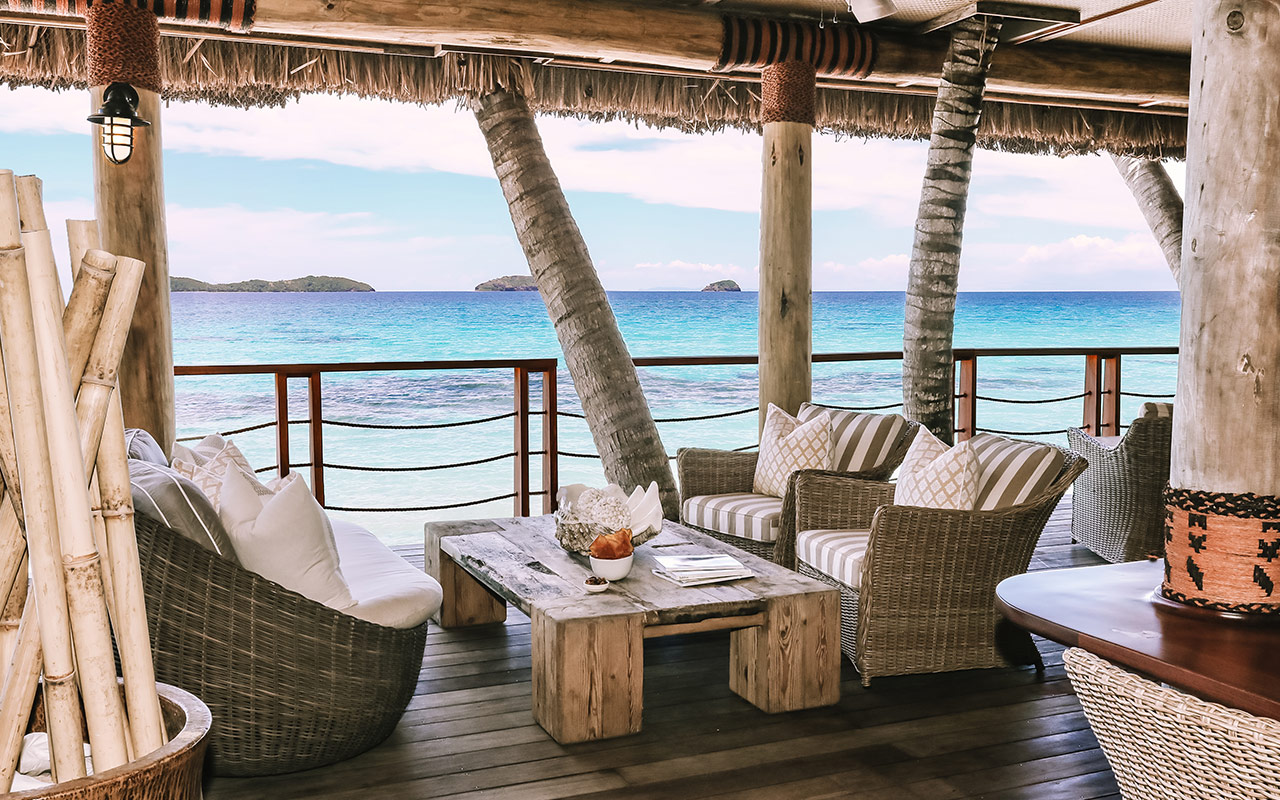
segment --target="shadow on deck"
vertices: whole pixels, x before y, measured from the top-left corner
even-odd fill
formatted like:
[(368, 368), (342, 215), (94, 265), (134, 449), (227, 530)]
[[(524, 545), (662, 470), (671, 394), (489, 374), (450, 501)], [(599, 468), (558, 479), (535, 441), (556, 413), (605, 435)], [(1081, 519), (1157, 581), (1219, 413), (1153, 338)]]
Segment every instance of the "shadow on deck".
[[(322, 769), (270, 778), (211, 780), (205, 796), (211, 800), (318, 798), (325, 800), (368, 800), (372, 798), (599, 798), (603, 799), (732, 797), (783, 800), (795, 798), (1050, 800), (1118, 798), (1116, 783), (1064, 675), (1060, 645), (1037, 639), (1048, 668), (1042, 680), (1030, 669), (1005, 669), (877, 679), (870, 690), (862, 688), (851, 665), (844, 663), (841, 703), (829, 708), (775, 715), (762, 713), (728, 689), (728, 633), (659, 638), (645, 641), (644, 731), (632, 737), (568, 746), (557, 745), (533, 720), (531, 709), (529, 620), (513, 608), (505, 626), (429, 632), (419, 688), (397, 730), (384, 744), (352, 760)], [(1035, 553), (1032, 570), (1102, 563), (1093, 553), (1070, 543), (1068, 502), (1056, 510)], [(421, 565), (421, 546), (401, 552)]]

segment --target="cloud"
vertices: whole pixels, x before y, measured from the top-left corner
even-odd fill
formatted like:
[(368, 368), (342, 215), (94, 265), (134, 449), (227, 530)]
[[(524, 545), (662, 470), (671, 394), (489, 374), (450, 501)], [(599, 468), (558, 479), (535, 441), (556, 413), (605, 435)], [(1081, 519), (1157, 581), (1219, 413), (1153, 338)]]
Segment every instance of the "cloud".
[(866, 258), (852, 264), (828, 260), (815, 265), (814, 272), (814, 289), (820, 291), (905, 291), (910, 259), (907, 253), (897, 253), (881, 257)]
[(1149, 233), (1136, 233), (1117, 238), (1088, 235), (1079, 235), (1043, 245), (980, 244), (966, 249), (960, 275), (960, 289), (970, 291), (1027, 291), (1072, 289), (1086, 291), (1173, 291), (1177, 288), (1163, 255)]

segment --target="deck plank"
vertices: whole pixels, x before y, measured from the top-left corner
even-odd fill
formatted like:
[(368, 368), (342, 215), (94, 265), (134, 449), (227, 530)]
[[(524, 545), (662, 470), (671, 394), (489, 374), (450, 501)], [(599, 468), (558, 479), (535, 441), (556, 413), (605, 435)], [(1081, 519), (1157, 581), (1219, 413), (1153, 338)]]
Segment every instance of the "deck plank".
[[(987, 798), (994, 800), (1112, 800), (1118, 789), (1065, 677), (1059, 645), (1037, 639), (1047, 667), (1041, 679), (1030, 669), (1004, 669), (878, 679), (872, 689), (863, 689), (851, 665), (843, 664), (841, 702), (834, 707), (768, 716), (732, 693), (728, 685), (728, 634), (723, 632), (645, 640), (644, 730), (633, 737), (559, 746), (534, 722), (531, 711), (530, 622), (527, 616), (512, 608), (504, 624), (471, 629), (431, 630), (417, 691), (397, 729), (384, 744), (347, 762), (293, 775), (246, 779), (208, 779), (205, 797), (214, 800), (315, 798), (319, 800), (390, 798), (639, 800), (643, 798), (744, 798), (748, 800), (819, 800), (825, 798), (896, 800)], [(1097, 564), (1101, 560), (1070, 540), (1068, 503), (1062, 504), (1047, 525), (1032, 562), (1033, 570)], [(422, 565), (423, 548), (398, 548), (413, 564)]]

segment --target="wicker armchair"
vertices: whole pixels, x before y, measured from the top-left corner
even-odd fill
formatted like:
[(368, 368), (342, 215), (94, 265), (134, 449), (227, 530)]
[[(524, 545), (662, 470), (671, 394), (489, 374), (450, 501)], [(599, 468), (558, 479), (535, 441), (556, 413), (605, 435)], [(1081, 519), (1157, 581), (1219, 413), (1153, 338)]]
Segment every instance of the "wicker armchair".
[[(697, 496), (752, 492), (757, 458), (757, 453), (681, 447), (678, 451), (677, 464), (682, 510), (686, 499)], [(793, 473), (783, 500), (779, 534), (776, 542), (763, 542), (728, 534), (691, 524), (686, 519), (681, 522), (713, 537), (758, 556), (794, 569), (795, 478)], [(886, 481), (902, 462), (920, 424), (909, 420), (884, 463), (875, 469), (856, 473), (831, 473), (848, 477), (874, 481)], [(790, 552), (784, 542), (790, 542)]]
[(1064, 664), (1088, 719), (1111, 766), (1124, 800), (1165, 800), (1170, 797), (1222, 800), (1256, 800), (1280, 797), (1280, 722), (1207, 702), (1135, 675), (1083, 650), (1074, 647), (1064, 653)]
[(794, 530), (870, 530), (869, 543), (861, 568), (861, 583), (857, 590), (799, 560), (799, 571), (840, 588), (842, 600), (842, 649), (859, 670), (864, 686), (874, 677), (1004, 666), (1011, 662), (1039, 664), (1039, 657), (1027, 632), (1003, 626), (995, 605), (995, 586), (1003, 579), (1026, 571), (1048, 517), (1086, 464), (1081, 457), (1067, 453), (1061, 471), (1048, 487), (1019, 505), (992, 511), (961, 511), (892, 505), (894, 484), (859, 480), (820, 471), (802, 471), (795, 478), (797, 520)]
[(349, 758), (376, 745), (389, 736), (414, 693), (422, 662), (427, 624), (406, 630), (383, 627), (351, 617), (305, 598), (232, 563), (141, 514), (137, 518), (138, 542), (157, 680), (191, 691), (208, 705), (214, 716), (210, 740), (211, 768), (216, 774), (242, 776), (276, 774), (313, 768)]
[(1151, 553), (1163, 558), (1165, 549), (1163, 490), (1169, 479), (1172, 417), (1140, 417), (1135, 419), (1118, 445), (1110, 448), (1082, 430), (1074, 428), (1067, 430), (1071, 450), (1083, 456), (1089, 465), (1073, 489), (1071, 532), (1074, 539), (1110, 562), (1142, 560)]

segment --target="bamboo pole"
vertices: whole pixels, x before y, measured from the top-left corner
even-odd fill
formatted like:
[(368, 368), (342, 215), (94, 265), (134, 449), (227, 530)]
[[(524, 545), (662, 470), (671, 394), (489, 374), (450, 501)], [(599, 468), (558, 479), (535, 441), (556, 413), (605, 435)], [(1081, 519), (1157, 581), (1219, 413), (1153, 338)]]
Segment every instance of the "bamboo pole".
[[(55, 773), (63, 780), (83, 776), (82, 720), (72, 648), (70, 621), (61, 558), (41, 386), (24, 251), (20, 248), (0, 251), (0, 342), (3, 346), (4, 367), (10, 385), (27, 387), (23, 392), (10, 395), (15, 441), (23, 486), (28, 550), (31, 562), (43, 654), (44, 686), (52, 760)], [(5, 186), (4, 176), (0, 175), (0, 198), (12, 189), (12, 180)]]
[[(18, 631), (16, 646), (0, 691), (0, 793), (9, 792), (20, 756), (23, 740), (38, 688), (41, 665), (41, 643), (35, 603), (29, 603), (23, 615)], [(83, 775), (83, 750), (79, 755)]]
[(18, 573), (9, 592), (0, 617), (0, 665), (6, 665), (13, 654), (17, 639), (19, 626), (26, 608), (29, 581), (25, 579), (28, 565), (25, 551), (19, 566)]
[(84, 256), (90, 249), (101, 249), (101, 239), (97, 219), (92, 220), (67, 220), (66, 224), (70, 254), (70, 267), (73, 278), (77, 277)]
[(77, 271), (70, 297), (62, 316), (65, 341), (67, 345), (68, 367), (69, 374), (77, 381), (84, 372), (95, 340), (115, 275), (116, 267), (114, 257), (92, 259)]
[(166, 740), (162, 714), (158, 699), (145, 607), (145, 598), (137, 546), (134, 512), (128, 469), (123, 414), (118, 395), (112, 394), (97, 463), (97, 477), (110, 557), (110, 572), (114, 577), (116, 633), (123, 672), (131, 735), (137, 755), (145, 754), (163, 745)]
[[(86, 722), (95, 765), (98, 770), (110, 769), (128, 762), (126, 723), (116, 675), (110, 626), (102, 580), (100, 558), (94, 542), (92, 515), (87, 489), (88, 479), (82, 452), (62, 323), (63, 309), (51, 248), (46, 252), (43, 245), (48, 239), (48, 230), (23, 232), (24, 246), (29, 240), (39, 247), (28, 260), (29, 300), (42, 380), (48, 450), (68, 604)], [(36, 216), (20, 206), (24, 222)], [(26, 201), (39, 201), (27, 194)]]

